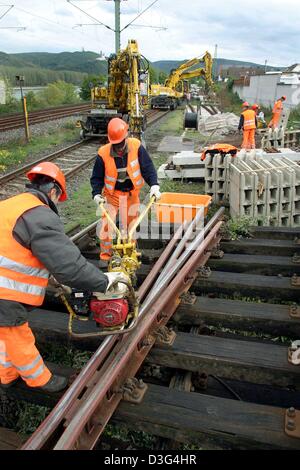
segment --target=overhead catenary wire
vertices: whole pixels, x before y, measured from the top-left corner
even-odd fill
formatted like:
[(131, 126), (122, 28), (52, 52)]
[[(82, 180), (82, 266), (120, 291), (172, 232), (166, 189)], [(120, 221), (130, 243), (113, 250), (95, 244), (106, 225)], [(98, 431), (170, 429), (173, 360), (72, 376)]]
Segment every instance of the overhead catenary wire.
[[(95, 23), (85, 23), (87, 24), (82, 23), (76, 24), (75, 27), (90, 26), (96, 26), (98, 25), (103, 26), (112, 31), (115, 33), (117, 32), (116, 29), (102, 22), (97, 18), (93, 16), (89, 13), (81, 8), (77, 5), (74, 4), (75, 1), (84, 1), (82, 0), (66, 0), (67, 2), (68, 3), (80, 11), (93, 20), (97, 22)], [(132, 26), (141, 27), (146, 27), (154, 29), (159, 31), (161, 30), (165, 30), (168, 28), (159, 26), (154, 26), (148, 25), (150, 26), (140, 25), (133, 25), (133, 23), (156, 3), (158, 2), (158, 0), (154, 0), (152, 3), (141, 12), (138, 15), (119, 31), (120, 32), (124, 31), (127, 28), (132, 25)]]
[(11, 9), (14, 8), (14, 5), (1, 4), (0, 7), (8, 7), (8, 9), (0, 16), (0, 20), (5, 16), (6, 16)]
[[(16, 5), (0, 4), (0, 7), (8, 7), (6, 11), (0, 16), (0, 20), (4, 18), (15, 6)], [(14, 29), (18, 31), (21, 31), (26, 29), (26, 27), (20, 26), (1, 26), (0, 29)]]
[[(67, 30), (72, 31), (72, 27), (70, 26), (66, 26), (58, 22), (42, 16), (38, 14), (34, 13), (30, 11), (24, 10), (23, 8), (16, 6), (15, 5), (15, 9), (30, 16), (34, 18), (37, 18), (47, 23), (55, 25), (59, 27), (64, 30)], [(90, 35), (80, 32), (81, 36), (82, 34), (88, 38), (93, 39)]]

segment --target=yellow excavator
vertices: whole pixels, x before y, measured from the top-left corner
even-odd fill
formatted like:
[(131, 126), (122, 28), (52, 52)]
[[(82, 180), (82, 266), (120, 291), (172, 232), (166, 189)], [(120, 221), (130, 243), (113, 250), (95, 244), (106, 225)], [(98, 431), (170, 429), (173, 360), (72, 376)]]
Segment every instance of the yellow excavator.
[(136, 40), (129, 40), (126, 49), (122, 50), (117, 54), (111, 54), (108, 60), (108, 82), (107, 87), (95, 87), (91, 89), (92, 110), (85, 116), (85, 120), (80, 121), (81, 129), (81, 138), (106, 135), (108, 121), (114, 117), (119, 117), (128, 122), (130, 135), (141, 139), (142, 133), (146, 126), (146, 121), (144, 112), (149, 106), (149, 62), (140, 54)]
[[(207, 88), (211, 88), (213, 84), (212, 75), (212, 66), (213, 60), (210, 53), (206, 52), (203, 57), (191, 59), (175, 69), (171, 70), (169, 76), (166, 80), (164, 86), (157, 84), (152, 84), (150, 93), (151, 97), (151, 108), (168, 109), (174, 110), (181, 102), (185, 94), (184, 86), (187, 81), (193, 78), (201, 76), (205, 78)], [(192, 70), (187, 70), (201, 62), (204, 62), (204, 67), (200, 67)]]

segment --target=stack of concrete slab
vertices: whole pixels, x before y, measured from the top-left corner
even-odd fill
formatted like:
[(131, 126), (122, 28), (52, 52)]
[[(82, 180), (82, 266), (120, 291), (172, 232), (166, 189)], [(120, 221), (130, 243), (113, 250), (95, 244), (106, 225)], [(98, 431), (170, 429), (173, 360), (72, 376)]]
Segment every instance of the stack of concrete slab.
[(277, 149), (281, 147), (284, 147), (285, 133), (285, 128), (281, 127), (283, 128), (267, 129), (262, 138), (261, 143), (261, 147), (265, 149), (273, 148)]
[(158, 170), (158, 178), (161, 179), (204, 179), (204, 162), (202, 162), (200, 158), (200, 154), (192, 151), (183, 151), (172, 156), (169, 163), (161, 165)]
[(298, 164), (285, 157), (268, 160), (262, 157), (255, 156), (254, 158), (244, 158), (236, 157), (231, 163), (229, 167), (229, 194), (230, 210), (231, 216), (236, 217), (248, 216), (257, 219), (259, 224), (269, 226), (269, 225), (293, 227), (300, 225), (300, 168)]
[(204, 175), (205, 183), (205, 194), (210, 195), (215, 203), (222, 203), (229, 199), (229, 167), (234, 158), (230, 154), (224, 155), (219, 154), (215, 155), (207, 154), (205, 160), (205, 177)]
[[(216, 202), (221, 202), (229, 198), (229, 184), (228, 169), (229, 165), (233, 159), (229, 154), (223, 158), (220, 154), (212, 158), (208, 153), (204, 162), (200, 160), (201, 153), (196, 152), (189, 150), (184, 150), (169, 157), (168, 163), (161, 165), (158, 170), (158, 175), (159, 179), (171, 179), (169, 180), (183, 179), (196, 180), (201, 179), (205, 180), (206, 193), (212, 196)], [(284, 148), (278, 149), (278, 153), (267, 153), (261, 149), (253, 150), (250, 153), (243, 150), (238, 153), (239, 158), (248, 159), (255, 159), (262, 158), (269, 161), (286, 157), (295, 162), (300, 162), (300, 153)]]

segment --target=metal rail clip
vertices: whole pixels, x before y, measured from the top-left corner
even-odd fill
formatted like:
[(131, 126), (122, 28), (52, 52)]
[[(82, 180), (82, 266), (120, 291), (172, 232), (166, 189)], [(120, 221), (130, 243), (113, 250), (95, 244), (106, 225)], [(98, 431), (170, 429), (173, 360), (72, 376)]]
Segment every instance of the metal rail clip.
[(293, 341), (291, 346), (288, 349), (288, 361), (294, 365), (299, 365), (300, 363), (300, 340), (296, 340), (294, 341)]
[(292, 257), (292, 263), (296, 264), (300, 264), (300, 254), (299, 256), (296, 252)]
[(128, 378), (125, 382), (123, 386), (120, 391), (121, 391), (123, 400), (131, 403), (135, 403), (137, 404), (141, 403), (148, 388), (148, 386), (144, 383), (142, 379), (138, 379), (134, 377), (132, 378)]
[(210, 257), (214, 259), (222, 259), (224, 256), (224, 251), (221, 250), (217, 248), (213, 249), (212, 248), (211, 255)]
[(156, 333), (156, 344), (159, 345), (165, 345), (172, 346), (175, 340), (176, 336), (176, 332), (172, 330), (165, 326), (160, 326), (162, 327), (159, 327)]
[(181, 304), (186, 305), (192, 305), (196, 303), (197, 297), (194, 292), (185, 292), (180, 296)]
[(300, 411), (292, 407), (290, 407), (290, 408), (286, 410), (285, 417), (285, 432), (288, 436), (298, 438), (299, 440), (300, 436)]
[(291, 305), (289, 308), (289, 314), (291, 318), (295, 318), (296, 319), (300, 318), (300, 307), (297, 305)]
[(197, 269), (198, 277), (202, 278), (206, 278), (210, 277), (211, 273), (211, 271), (210, 267), (206, 266), (202, 266)]
[(291, 285), (294, 287), (300, 287), (300, 277), (295, 274), (294, 274), (291, 279)]

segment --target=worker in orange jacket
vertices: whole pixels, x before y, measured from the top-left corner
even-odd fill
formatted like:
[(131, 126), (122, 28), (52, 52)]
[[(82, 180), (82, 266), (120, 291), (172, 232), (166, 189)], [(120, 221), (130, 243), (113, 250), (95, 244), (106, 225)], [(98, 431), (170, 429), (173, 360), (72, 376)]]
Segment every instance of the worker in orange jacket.
[[(42, 305), (49, 279), (50, 272), (57, 281), (72, 287), (97, 292), (106, 292), (115, 281), (123, 280), (114, 278), (117, 273), (103, 273), (83, 257), (76, 246), (64, 232), (64, 228), (58, 214), (56, 204), (67, 199), (65, 176), (53, 162), (41, 162), (26, 174), (30, 181), (24, 192), (0, 202), (0, 369), (0, 388), (9, 388), (21, 379), (30, 387), (35, 387), (47, 392), (57, 392), (67, 387), (67, 378), (54, 374), (49, 370), (35, 345), (35, 338), (28, 324), (28, 311)], [(63, 291), (70, 292), (70, 288), (64, 286)]]
[(257, 126), (256, 114), (254, 110), (250, 108), (249, 102), (244, 102), (242, 105), (243, 111), (242, 111), (238, 128), (239, 130), (243, 129), (243, 140), (241, 148), (246, 149), (255, 149), (256, 145), (255, 144), (255, 133)]
[(278, 127), (279, 125), (280, 118), (283, 110), (283, 103), (286, 99), (286, 96), (283, 96), (277, 100), (274, 105), (272, 112), (272, 118), (268, 126), (270, 128), (274, 129)]
[[(96, 204), (106, 203), (106, 208), (114, 222), (119, 211), (121, 227), (125, 232), (138, 216), (140, 204), (139, 195), (145, 181), (150, 187), (150, 197), (154, 196), (156, 200), (160, 199), (161, 195), (157, 179), (157, 173), (150, 157), (145, 148), (138, 139), (128, 137), (128, 124), (120, 118), (112, 118), (108, 125), (108, 137), (109, 143), (99, 148), (91, 178), (92, 194)], [(112, 255), (112, 244), (113, 232), (105, 217), (103, 217), (99, 236), (100, 240), (100, 260), (108, 262)]]

